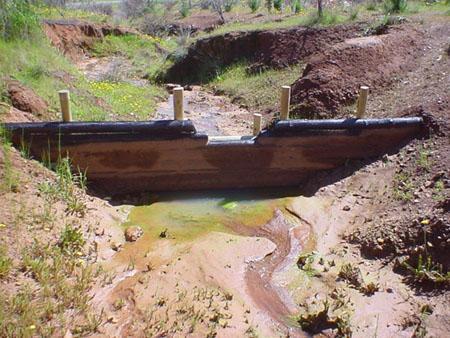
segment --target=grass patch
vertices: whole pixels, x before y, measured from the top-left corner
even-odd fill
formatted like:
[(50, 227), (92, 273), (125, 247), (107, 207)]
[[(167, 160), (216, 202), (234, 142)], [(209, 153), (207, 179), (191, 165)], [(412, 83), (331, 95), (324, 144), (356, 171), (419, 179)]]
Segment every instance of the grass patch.
[(417, 164), (419, 168), (424, 170), (428, 172), (431, 168), (432, 162), (430, 158), (431, 155), (430, 152), (422, 148), (420, 148), (418, 153), (417, 156)]
[(76, 214), (83, 217), (86, 211), (86, 206), (83, 200), (83, 195), (86, 189), (86, 177), (84, 173), (80, 172), (74, 174), (71, 165), (69, 158), (62, 158), (57, 162), (55, 169), (57, 177), (56, 182), (43, 182), (38, 187), (40, 192), (43, 193), (46, 199), (49, 203), (50, 206), (53, 201), (62, 200), (67, 204), (67, 212), (70, 214)]
[[(35, 8), (36, 13), (40, 16), (47, 19), (61, 19), (68, 20), (73, 19), (84, 20), (95, 23), (111, 23), (112, 17), (104, 14), (83, 9), (79, 9), (59, 7), (39, 6)], [(118, 24), (117, 18), (114, 23)]]
[(254, 74), (249, 74), (246, 69), (249, 64), (243, 63), (238, 63), (227, 68), (218, 74), (218, 75), (207, 85), (220, 94), (225, 94), (231, 97), (233, 101), (245, 106), (259, 111), (263, 109), (272, 108), (278, 103), (280, 94), (279, 91), (282, 85), (289, 85), (295, 81), (301, 74), (303, 69), (303, 65), (295, 65), (279, 70), (270, 69), (265, 71)]
[(163, 39), (146, 35), (139, 36), (135, 35), (126, 35), (122, 36), (106, 36), (103, 40), (96, 43), (93, 48), (93, 54), (99, 57), (114, 55), (124, 56), (131, 61), (132, 70), (132, 75), (154, 79), (158, 78), (166, 68), (171, 66), (170, 55), (175, 52), (178, 46), (178, 42), (176, 38), (169, 38)]
[[(58, 246), (36, 242), (24, 249), (21, 270), (27, 274), (32, 279), (32, 283), (22, 284), (18, 292), (10, 295), (6, 293), (0, 294), (0, 336), (7, 337), (51, 336), (57, 334), (55, 329), (60, 328), (65, 332), (64, 328), (72, 327), (73, 334), (78, 330), (88, 333), (93, 333), (98, 326), (90, 325), (92, 314), (89, 305), (89, 296), (88, 291), (91, 287), (96, 276), (96, 272), (77, 256), (68, 255)], [(70, 308), (80, 320), (66, 322), (63, 315)]]
[(1, 246), (0, 247), (0, 279), (6, 278), (8, 275), (12, 267), (12, 259), (8, 256), (5, 248)]
[(134, 119), (152, 119), (157, 105), (157, 98), (162, 98), (166, 95), (161, 88), (154, 86), (148, 86), (140, 87), (124, 82), (112, 82), (104, 81), (100, 82), (94, 81), (89, 83), (90, 91), (97, 97), (102, 98), (108, 105), (112, 107), (112, 114), (118, 115), (118, 119), (128, 116)]
[(8, 136), (6, 132), (3, 128), (0, 128), (0, 142), (1, 150), (3, 158), (3, 168), (1, 177), (2, 179), (0, 186), (1, 190), (8, 192), (18, 192), (19, 184), (19, 177), (18, 173), (14, 170), (11, 157), (11, 144), (9, 140)]
[[(59, 102), (57, 92), (62, 89), (69, 89), (71, 93), (71, 103), (74, 120), (91, 121), (101, 121), (111, 119), (111, 115), (118, 120), (126, 120), (151, 117), (155, 110), (158, 97), (164, 97), (165, 93), (160, 87), (154, 85), (139, 87), (129, 83), (122, 82), (114, 83), (92, 82), (87, 81), (69, 61), (50, 45), (47, 39), (42, 34), (31, 40), (4, 41), (0, 39), (0, 83), (0, 89), (5, 92), (6, 85), (4, 79), (15, 78), (34, 90), (37, 94), (49, 103), (49, 112), (44, 119), (60, 119), (59, 112)], [(120, 49), (129, 43), (128, 49), (124, 52), (127, 56), (131, 56), (138, 43), (142, 43), (141, 51), (146, 49), (150, 45), (155, 49), (155, 42), (131, 42), (119, 39), (113, 41), (122, 41), (122, 44), (116, 44), (107, 51), (107, 44), (101, 51), (106, 54)], [(136, 53), (136, 68), (141, 70), (145, 62), (153, 58), (146, 59), (144, 54)], [(154, 63), (150, 67), (158, 68), (160, 64)], [(2, 100), (7, 101), (6, 95), (2, 94)]]
[(395, 199), (405, 202), (409, 202), (413, 199), (413, 195), (414, 185), (411, 178), (409, 174), (402, 172), (400, 172), (395, 175), (394, 180), (394, 188), (393, 195)]

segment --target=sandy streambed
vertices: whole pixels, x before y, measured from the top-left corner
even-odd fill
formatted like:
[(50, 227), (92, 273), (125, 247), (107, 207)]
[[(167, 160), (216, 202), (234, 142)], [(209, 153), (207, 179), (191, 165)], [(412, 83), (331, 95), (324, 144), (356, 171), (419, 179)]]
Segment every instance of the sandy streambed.
[(296, 307), (289, 294), (273, 282), (273, 276), (294, 262), (302, 248), (302, 244), (309, 236), (309, 226), (304, 226), (284, 208), (290, 199), (233, 200), (218, 198), (202, 198), (192, 200), (161, 202), (131, 209), (127, 223), (123, 225), (140, 224), (144, 230), (144, 235), (135, 243), (126, 243), (121, 251), (102, 266), (111, 273), (110, 285), (103, 288), (94, 299), (95, 305), (109, 309), (111, 325), (105, 325), (105, 334), (121, 336), (128, 335), (136, 336), (145, 335), (156, 336), (160, 334), (204, 336), (210, 334), (241, 336), (245, 334), (260, 334), (268, 336), (298, 335), (301, 331), (290, 323), (290, 316), (296, 313)]

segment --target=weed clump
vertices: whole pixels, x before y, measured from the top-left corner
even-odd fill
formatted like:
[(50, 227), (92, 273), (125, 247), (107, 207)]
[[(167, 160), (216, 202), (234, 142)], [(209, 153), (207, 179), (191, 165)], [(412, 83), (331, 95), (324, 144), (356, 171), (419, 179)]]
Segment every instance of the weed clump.
[(348, 282), (355, 287), (358, 288), (363, 284), (360, 270), (358, 267), (354, 267), (351, 263), (345, 263), (347, 264), (343, 264), (338, 274), (338, 277)]
[(71, 225), (67, 225), (62, 233), (58, 244), (61, 249), (64, 253), (69, 254), (79, 253), (82, 249), (85, 243), (81, 230), (77, 228), (72, 227)]
[(443, 269), (443, 265), (438, 263), (434, 262), (430, 254), (425, 253), (425, 255), (419, 254), (416, 264), (406, 261), (402, 262), (402, 265), (406, 270), (408, 274), (407, 276), (407, 280), (414, 283), (423, 284), (431, 284), (435, 286), (450, 286), (450, 271), (444, 272)]
[(303, 253), (305, 254), (301, 254), (297, 260), (297, 266), (302, 270), (309, 276), (312, 277), (319, 276), (320, 274), (313, 266), (315, 255), (314, 253)]
[(67, 210), (69, 214), (77, 214), (83, 217), (86, 211), (86, 206), (83, 200), (82, 194), (86, 189), (86, 175), (79, 171), (76, 174), (72, 173), (71, 163), (69, 158), (62, 158), (57, 161), (56, 168), (57, 181), (54, 183), (45, 182), (40, 184), (39, 187), (40, 192), (44, 193), (47, 198), (51, 201), (60, 199), (66, 202), (67, 206)]
[(323, 303), (323, 308), (316, 311), (308, 311), (297, 318), (297, 321), (303, 330), (311, 334), (317, 334), (322, 332), (322, 331), (331, 329), (336, 331), (336, 337), (347, 337), (351, 336), (352, 332), (350, 327), (348, 314), (344, 311), (341, 315), (334, 314), (334, 311), (341, 309), (344, 305), (333, 302), (331, 305), (327, 298)]
[(12, 266), (12, 259), (6, 254), (6, 250), (2, 247), (0, 247), (0, 279), (7, 277)]

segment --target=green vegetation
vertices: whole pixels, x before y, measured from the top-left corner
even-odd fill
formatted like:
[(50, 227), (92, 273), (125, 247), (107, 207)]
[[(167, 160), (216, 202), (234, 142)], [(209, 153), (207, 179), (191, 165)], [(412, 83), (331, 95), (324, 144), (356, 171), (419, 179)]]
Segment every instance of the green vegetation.
[(298, 268), (305, 272), (307, 276), (311, 277), (320, 276), (320, 274), (313, 266), (313, 264), (315, 259), (315, 255), (314, 251), (309, 253), (302, 253), (297, 260), (297, 264)]
[(68, 323), (64, 321), (63, 315), (67, 309), (73, 309), (80, 320), (80, 325), (76, 325), (72, 330), (73, 333), (94, 333), (96, 328), (92, 323), (92, 314), (88, 304), (89, 296), (88, 292), (96, 275), (92, 268), (77, 256), (67, 255), (60, 247), (36, 241), (24, 250), (21, 269), (32, 278), (34, 286), (30, 283), (22, 284), (18, 292), (11, 295), (3, 292), (0, 296), (0, 337), (17, 337), (48, 336), (55, 335), (58, 327), (62, 328), (76, 324), (72, 322)]
[(420, 148), (417, 157), (417, 163), (418, 167), (426, 171), (429, 171), (431, 168), (430, 152), (422, 148)]
[(413, 266), (407, 262), (403, 262), (403, 266), (406, 268), (409, 273), (409, 279), (415, 282), (419, 283), (423, 283), (430, 282), (436, 285), (446, 285), (450, 284), (450, 272), (443, 272), (442, 264), (435, 263), (430, 255), (426, 251), (424, 257), (421, 253), (417, 260), (417, 264)]
[(359, 288), (362, 284), (362, 276), (361, 272), (359, 268), (354, 266), (350, 263), (346, 263), (342, 265), (338, 274), (338, 277), (346, 281), (350, 284), (357, 288)]
[(3, 168), (1, 176), (2, 180), (0, 186), (0, 190), (8, 192), (17, 192), (19, 187), (19, 177), (17, 172), (13, 168), (11, 156), (11, 145), (8, 136), (3, 128), (0, 128), (0, 142), (1, 150), (3, 158)]
[(264, 107), (270, 107), (277, 104), (280, 95), (278, 91), (274, 91), (273, 88), (279, 88), (283, 85), (290, 84), (298, 78), (302, 71), (303, 65), (295, 65), (279, 70), (271, 69), (254, 73), (249, 73), (247, 63), (242, 62), (233, 65), (220, 72), (208, 85), (218, 93), (227, 95), (232, 97), (233, 101), (237, 102), (256, 111)]
[(384, 5), (384, 9), (385, 13), (397, 13), (404, 12), (407, 6), (407, 1), (405, 0), (385, 0)]
[(336, 299), (331, 302), (327, 299), (322, 304), (324, 308), (314, 311), (309, 311), (297, 317), (297, 321), (303, 330), (312, 334), (318, 334), (324, 330), (331, 329), (336, 330), (337, 337), (350, 337), (352, 333), (349, 321), (349, 316), (344, 311), (340, 315), (339, 310), (345, 308), (346, 302)]
[[(36, 13), (41, 17), (48, 19), (59, 19), (72, 20), (70, 19), (84, 20), (95, 23), (110, 23), (112, 20), (111, 16), (97, 12), (88, 10), (68, 8), (63, 6), (64, 7), (40, 6), (36, 6), (35, 9)], [(114, 21), (117, 25), (117, 20), (115, 17)]]
[(38, 16), (35, 11), (35, 9), (31, 2), (26, 0), (0, 0), (0, 37), (5, 40), (26, 39), (30, 38), (38, 29), (39, 23)]
[(147, 35), (138, 36), (136, 35), (127, 35), (123, 36), (108, 36), (104, 39), (96, 43), (93, 47), (93, 54), (98, 57), (114, 55), (122, 56), (130, 61), (130, 75), (137, 77), (144, 77), (151, 80), (156, 80), (167, 67), (171, 65), (171, 56), (176, 52), (180, 45), (185, 45), (188, 41), (180, 41), (184, 36), (180, 36), (178, 39), (172, 38), (168, 38), (164, 39)]
[(72, 227), (71, 225), (66, 225), (66, 226), (60, 237), (59, 243), (58, 244), (62, 251), (66, 254), (75, 254), (79, 255), (82, 249), (85, 244), (85, 239), (84, 241), (83, 235), (80, 229)]
[(12, 263), (12, 259), (8, 256), (5, 248), (1, 246), (0, 247), (0, 280), (8, 276), (10, 269), (11, 271)]
[(86, 177), (84, 173), (80, 172), (74, 175), (69, 158), (61, 158), (56, 165), (56, 172), (57, 178), (56, 182), (51, 183), (47, 182), (44, 182), (39, 185), (40, 192), (43, 193), (49, 204), (61, 199), (67, 203), (67, 209), (68, 213), (83, 216), (86, 211), (86, 206), (82, 197), (86, 189)]
[(409, 174), (404, 172), (400, 172), (395, 175), (394, 180), (394, 188), (393, 195), (395, 199), (405, 202), (409, 202), (413, 199), (413, 195), (414, 185), (411, 178)]
[(251, 10), (252, 13), (256, 12), (259, 8), (261, 3), (260, 4), (260, 0), (248, 0), (248, 5)]

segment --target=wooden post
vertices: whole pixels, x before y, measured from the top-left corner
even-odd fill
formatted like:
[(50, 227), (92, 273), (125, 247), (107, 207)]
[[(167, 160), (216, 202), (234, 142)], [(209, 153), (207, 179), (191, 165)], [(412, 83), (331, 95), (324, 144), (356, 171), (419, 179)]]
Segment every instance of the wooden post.
[(285, 120), (289, 119), (289, 113), (290, 97), (291, 87), (289, 86), (282, 86), (281, 93), (281, 99), (280, 118), (281, 120)]
[(183, 120), (184, 118), (183, 96), (183, 91), (184, 91), (183, 87), (178, 87), (173, 89), (173, 97), (174, 115), (174, 119), (177, 120)]
[(253, 122), (253, 136), (255, 136), (259, 134), (261, 130), (262, 120), (262, 115), (260, 114), (254, 113), (256, 114), (253, 114), (254, 121)]
[(367, 86), (361, 86), (359, 96), (357, 102), (357, 110), (356, 114), (357, 118), (363, 118), (365, 114), (366, 107), (369, 89), (369, 87)]
[(60, 104), (63, 122), (70, 122), (72, 121), (72, 117), (70, 107), (70, 98), (69, 91), (67, 90), (62, 90), (58, 92), (59, 94)]

